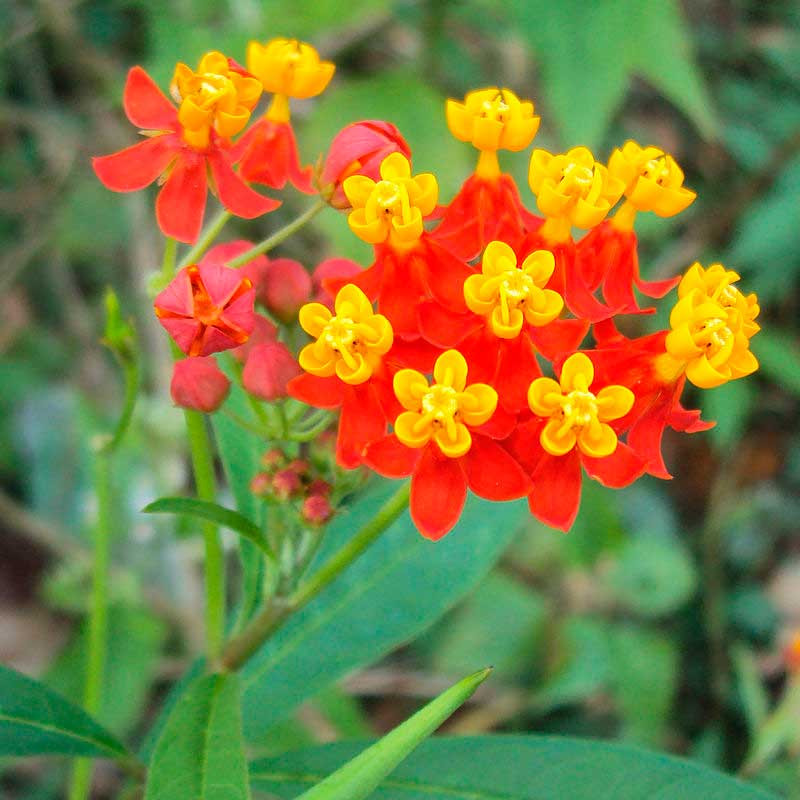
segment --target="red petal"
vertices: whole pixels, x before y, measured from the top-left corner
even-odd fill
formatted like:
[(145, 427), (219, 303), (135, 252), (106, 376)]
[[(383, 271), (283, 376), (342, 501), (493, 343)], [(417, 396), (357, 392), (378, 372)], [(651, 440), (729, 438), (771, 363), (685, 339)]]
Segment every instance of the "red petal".
[(604, 458), (592, 458), (581, 454), (581, 461), (588, 475), (605, 486), (618, 489), (629, 485), (644, 474), (646, 465), (643, 459), (631, 448), (623, 442), (618, 442), (617, 448), (612, 455)]
[(190, 244), (195, 242), (201, 230), (207, 195), (208, 186), (204, 159), (183, 154), (176, 162), (165, 184), (159, 193), (156, 202), (156, 215), (159, 226), (164, 235)]
[(161, 176), (179, 153), (181, 146), (174, 135), (169, 134), (151, 137), (111, 155), (92, 158), (92, 163), (95, 173), (105, 187), (113, 191), (123, 192), (139, 190), (149, 185)]
[(639, 291), (648, 296), (654, 298), (661, 298), (665, 295), (680, 283), (682, 276), (680, 275), (667, 279), (656, 281), (644, 281), (639, 276), (638, 268), (634, 278), (634, 283)]
[(541, 327), (528, 327), (529, 334), (537, 350), (547, 359), (551, 361), (566, 353), (570, 354), (577, 350), (588, 332), (589, 324), (588, 320), (574, 319), (559, 319)]
[(360, 288), (371, 301), (375, 301), (379, 294), (383, 283), (384, 267), (383, 262), (377, 257), (378, 253), (376, 251), (376, 260), (373, 265), (356, 275), (327, 278), (323, 278), (322, 283), (323, 287), (334, 299), (339, 290), (348, 284), (353, 284)]
[(440, 539), (453, 528), (458, 521), (466, 499), (467, 481), (459, 459), (452, 459), (442, 456), (434, 445), (428, 445), (424, 449), (411, 481), (410, 509), (412, 518), (417, 528), (424, 537), (435, 540)]
[(486, 437), (473, 434), (472, 445), (464, 459), (469, 488), (478, 496), (488, 500), (497, 501), (514, 500), (525, 496), (532, 490), (531, 481), (518, 463), (510, 454), (494, 441)]
[(134, 66), (128, 73), (123, 96), (123, 104), (126, 115), (132, 124), (141, 129), (157, 131), (166, 130), (176, 130), (178, 124), (177, 117), (177, 111), (148, 74), (140, 66)]
[(424, 233), (420, 242), (424, 242), (425, 250), (416, 257), (422, 261), (421, 270), (431, 294), (434, 298), (451, 310), (464, 313), (467, 309), (463, 292), (463, 285), (467, 277), (475, 273), (475, 269), (458, 258)]
[(702, 412), (699, 410), (691, 410), (683, 408), (677, 401), (669, 416), (668, 422), (669, 426), (675, 430), (690, 433), (700, 432), (708, 430), (715, 426), (717, 422), (711, 421), (705, 421), (700, 418)]
[(425, 291), (417, 264), (412, 264), (408, 255), (388, 257), (383, 263), (383, 280), (378, 301), (378, 310), (389, 319), (396, 337), (418, 338), (417, 308), (425, 297)]
[(422, 450), (407, 447), (400, 442), (393, 433), (369, 444), (364, 452), (363, 463), (383, 477), (392, 478), (399, 478), (406, 477), (413, 472), (421, 455)]
[(456, 347), (466, 336), (483, 326), (482, 318), (470, 312), (464, 314), (450, 311), (435, 300), (429, 300), (420, 304), (417, 309), (419, 328), (423, 337), (430, 342), (440, 347)]
[(441, 348), (436, 347), (423, 339), (418, 339), (411, 341), (396, 339), (391, 349), (384, 358), (384, 363), (394, 369), (410, 368), (425, 373), (431, 373), (437, 358), (442, 352)]
[(668, 471), (661, 452), (661, 443), (674, 397), (668, 388), (655, 402), (631, 428), (627, 438), (628, 443), (633, 449), (646, 463), (646, 471), (653, 476), (663, 479), (668, 479), (672, 477)]
[(517, 415), (507, 411), (499, 405), (488, 422), (475, 429), (480, 434), (496, 440), (503, 440), (510, 436), (517, 424)]
[(240, 174), (246, 180), (264, 184), (276, 189), (282, 189), (289, 179), (297, 189), (306, 193), (315, 193), (312, 181), (313, 170), (310, 166), (304, 169), (300, 165), (296, 140), (290, 123), (279, 123), (262, 116), (236, 144), (232, 152), (234, 162), (240, 162)]
[(505, 409), (512, 413), (516, 413), (528, 407), (527, 396), (531, 382), (542, 375), (530, 338), (523, 332), (513, 340), (501, 340), (498, 370), (494, 385), (498, 391), (499, 399)]
[(280, 206), (281, 202), (262, 195), (250, 188), (233, 170), (226, 155), (217, 150), (209, 153), (208, 157), (217, 195), (220, 201), (225, 208), (235, 215), (247, 219), (255, 218), (275, 209)]
[(386, 434), (387, 423), (374, 387), (368, 383), (357, 387), (346, 387), (340, 417), (337, 441), (337, 463), (344, 468), (354, 468), (361, 464), (364, 451), (368, 444), (381, 438)]
[(574, 449), (566, 455), (557, 457), (546, 454), (542, 459), (533, 477), (534, 488), (528, 499), (531, 512), (540, 520), (550, 526), (566, 531), (572, 526), (579, 509), (582, 477), (580, 461), (577, 451)]
[(542, 459), (547, 456), (540, 443), (540, 434), (547, 420), (538, 417), (534, 417), (527, 422), (520, 422), (507, 440), (503, 442), (503, 445), (529, 475), (533, 475)]
[(303, 374), (291, 380), (288, 385), (287, 391), (290, 396), (313, 407), (328, 409), (336, 409), (342, 404), (344, 397), (344, 385), (337, 377), (319, 377), (308, 374)]

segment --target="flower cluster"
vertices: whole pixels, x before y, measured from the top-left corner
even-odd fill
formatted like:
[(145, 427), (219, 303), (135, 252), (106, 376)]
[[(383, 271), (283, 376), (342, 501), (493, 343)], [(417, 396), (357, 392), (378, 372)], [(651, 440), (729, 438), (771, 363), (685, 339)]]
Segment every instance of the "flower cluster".
[[(128, 191), (163, 182), (155, 206), (163, 233), (187, 243), (197, 240), (209, 188), (232, 214), (253, 218), (278, 206), (248, 184), (318, 193), (333, 208), (346, 210), (351, 232), (374, 248), (374, 261), (366, 270), (344, 259), (327, 259), (311, 274), (296, 261), (255, 256), (247, 261), (248, 241), (217, 245), (198, 263), (183, 268), (155, 300), (156, 315), (187, 358), (176, 364), (172, 392), (177, 404), (212, 412), (224, 401), (230, 381), (209, 356), (230, 348), (241, 363), (239, 379), (253, 397), (270, 403), (288, 396), (314, 407), (339, 412), (335, 460), (346, 470), (364, 466), (390, 478), (411, 477), (411, 516), (424, 537), (441, 538), (456, 524), (469, 491), (494, 502), (526, 498), (534, 517), (566, 531), (578, 513), (583, 473), (609, 487), (625, 487), (646, 473), (668, 479), (660, 444), (666, 428), (694, 433), (710, 426), (680, 402), (686, 380), (704, 390), (747, 375), (759, 367), (749, 348), (759, 310), (755, 296), (740, 292), (736, 273), (719, 265), (692, 265), (684, 275), (646, 282), (640, 274), (634, 223), (640, 211), (667, 217), (685, 210), (695, 199), (676, 160), (659, 148), (628, 141), (603, 163), (581, 145), (559, 154), (533, 148), (527, 177), (536, 208), (526, 208), (514, 179), (500, 167), (497, 151), (529, 149), (540, 125), (533, 104), (506, 88), (486, 88), (447, 102), (446, 120), (453, 137), (478, 149), (477, 166), (450, 203), (442, 206), (436, 175), (412, 169), (410, 147), (393, 125), (377, 119), (354, 123), (338, 133), (318, 170), (301, 166), (290, 116), (290, 98), (311, 98), (326, 89), (335, 68), (306, 43), (277, 39), (248, 45), (246, 68), (217, 52), (206, 54), (196, 70), (179, 63), (170, 88), (174, 106), (139, 67), (130, 71), (124, 97), (125, 113), (147, 138), (135, 146), (93, 162), (98, 176), (111, 190)], [(668, 330), (636, 338), (625, 337), (615, 326), (619, 315), (651, 313), (635, 293), (659, 299), (678, 286)], [(259, 494), (299, 491), (297, 475), (289, 467), (256, 481)], [(287, 343), (295, 319), (311, 339), (294, 353)], [(266, 113), (247, 127), (262, 91), (273, 94)]]

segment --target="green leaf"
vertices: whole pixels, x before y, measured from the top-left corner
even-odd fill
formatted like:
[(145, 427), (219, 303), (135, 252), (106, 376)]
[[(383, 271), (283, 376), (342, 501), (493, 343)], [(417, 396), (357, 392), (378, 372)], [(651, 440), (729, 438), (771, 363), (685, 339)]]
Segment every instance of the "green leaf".
[(165, 497), (152, 502), (143, 509), (143, 513), (164, 513), (181, 514), (216, 523), (237, 533), (257, 546), (265, 555), (274, 560), (275, 556), (260, 529), (252, 522), (243, 515), (212, 502), (196, 498), (178, 497)]
[(570, 0), (554, 3), (544, 0), (517, 0), (512, 3), (511, 12), (517, 27), (523, 31), (542, 67), (545, 98), (559, 122), (565, 144), (571, 147), (582, 142), (595, 149), (601, 144), (613, 116), (621, 106), (634, 75), (643, 76), (693, 120), (704, 135), (713, 136), (716, 131), (716, 122), (711, 112), (710, 99), (692, 54), (687, 27), (675, 0), (661, 0), (657, 3), (642, 3), (638, 0), (609, 0), (597, 3)]
[[(480, 581), (501, 554), (527, 512), (524, 502), (497, 504), (470, 498), (458, 526), (443, 540), (433, 543), (420, 536), (405, 513), (352, 566), (305, 608), (296, 613), (243, 668), (245, 729), (248, 737), (258, 737), (302, 702), (349, 672), (379, 659), (393, 648), (416, 637)], [(348, 511), (339, 515), (328, 528), (318, 564), (340, 547), (354, 531), (371, 518), (394, 487), (385, 483), (380, 490), (362, 498)]]
[(444, 618), (426, 634), (423, 645), (427, 644), (432, 651), (432, 666), (437, 673), (448, 675), (463, 674), (474, 662), (477, 654), (488, 663), (492, 663), (496, 676), (517, 679), (530, 674), (532, 664), (536, 663), (536, 650), (541, 641), (547, 619), (545, 603), (541, 596), (519, 582), (496, 572), (488, 576), (467, 601)]
[[(250, 489), (250, 483), (259, 470), (260, 457), (266, 444), (221, 412), (212, 416), (212, 424), (221, 462), (238, 510), (242, 514), (249, 519), (259, 521), (263, 513), (263, 509)], [(239, 543), (239, 553), (242, 570), (242, 595), (237, 624), (241, 625), (251, 616), (261, 601), (263, 577), (263, 559), (260, 550), (249, 541), (242, 539)], [(231, 390), (224, 407), (248, 419), (253, 415), (248, 400), (236, 377), (232, 358), (220, 359), (221, 366), (232, 380)]]
[(677, 686), (678, 668), (678, 654), (676, 644), (668, 637), (658, 632), (631, 625), (609, 628), (613, 687), (613, 692), (623, 723), (623, 735), (628, 739), (641, 744), (656, 746), (663, 744)]
[(737, 692), (750, 736), (754, 737), (762, 726), (768, 715), (769, 699), (753, 651), (743, 643), (738, 643), (733, 646), (731, 651)]
[(115, 759), (128, 756), (126, 748), (85, 712), (42, 684), (4, 666), (0, 666), (0, 756), (23, 756), (45, 754), (58, 754), (74, 756), (96, 756)]
[(608, 588), (618, 602), (643, 617), (658, 617), (675, 612), (690, 600), (696, 588), (696, 573), (692, 560), (685, 547), (680, 541), (667, 542), (652, 538), (640, 538), (629, 541), (621, 551), (618, 559), (606, 578)]
[[(160, 652), (167, 632), (164, 623), (143, 609), (116, 604), (109, 608), (106, 665), (103, 676), (102, 704), (96, 715), (98, 720), (116, 735), (124, 736), (140, 718), (147, 705), (147, 698), (157, 671)], [(77, 633), (47, 672), (44, 681), (48, 686), (66, 697), (79, 700), (84, 692), (89, 626), (87, 619)]]
[(762, 372), (767, 375), (784, 388), (800, 396), (800, 349), (795, 338), (789, 334), (776, 330), (762, 331), (752, 341), (751, 349), (759, 360)]
[(430, 735), (457, 709), (470, 697), (491, 672), (489, 668), (472, 674), (441, 694), (406, 721), (330, 775), (313, 788), (301, 795), (297, 800), (365, 800), (385, 777), (426, 738)]
[(145, 800), (249, 800), (250, 794), (241, 728), (241, 703), (240, 680), (237, 675), (204, 675), (194, 681), (176, 703), (156, 744), (148, 770)]
[[(369, 796), (371, 800), (568, 800), (664, 800), (777, 800), (776, 796), (701, 765), (682, 759), (621, 745), (566, 738), (529, 736), (485, 736), (454, 738), (435, 738), (425, 742)], [(359, 745), (349, 742), (303, 750), (256, 762), (251, 767), (253, 787), (277, 798), (292, 798), (324, 777), (359, 751)]]

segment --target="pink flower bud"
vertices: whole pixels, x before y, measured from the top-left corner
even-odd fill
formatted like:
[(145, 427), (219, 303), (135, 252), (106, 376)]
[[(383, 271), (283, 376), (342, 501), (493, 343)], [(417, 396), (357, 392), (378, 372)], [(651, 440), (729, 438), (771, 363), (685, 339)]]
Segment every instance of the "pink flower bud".
[(312, 288), (311, 276), (300, 263), (291, 259), (281, 258), (270, 261), (264, 278), (263, 287), (260, 298), (268, 310), (284, 322), (290, 322), (296, 317), (301, 306), (307, 302), (311, 294)]
[(324, 525), (333, 515), (334, 511), (328, 499), (322, 495), (316, 494), (308, 497), (303, 501), (301, 512), (302, 518), (308, 523), (312, 525)]
[(261, 458), (261, 464), (268, 472), (273, 472), (284, 465), (286, 458), (286, 456), (284, 452), (277, 448), (272, 448), (263, 454)]
[(174, 364), (170, 390), (173, 401), (177, 406), (209, 413), (214, 411), (224, 402), (230, 387), (230, 381), (218, 367), (214, 358), (210, 357), (192, 357), (181, 360)]
[(318, 478), (312, 481), (307, 488), (307, 493), (309, 496), (318, 495), (325, 497), (329, 497), (333, 487), (327, 482)]
[(242, 377), (244, 388), (251, 394), (261, 399), (271, 402), (287, 396), (287, 385), (290, 380), (303, 372), (294, 357), (285, 345), (280, 342), (269, 342), (254, 347), (247, 358)]
[(248, 340), (242, 345), (232, 350), (232, 354), (240, 363), (244, 363), (254, 347), (258, 345), (277, 341), (278, 329), (271, 321), (261, 314), (256, 313), (255, 318), (255, 324), (252, 332)]
[(303, 459), (294, 459), (287, 464), (287, 468), (295, 472), (301, 478), (307, 474), (310, 468), (309, 462)]
[(312, 272), (313, 301), (325, 304), (332, 312), (334, 308), (334, 296), (324, 288), (324, 281), (331, 278), (339, 278), (346, 279), (361, 273), (363, 269), (358, 263), (346, 258), (332, 258), (322, 261)]
[(280, 500), (285, 501), (298, 494), (301, 488), (301, 481), (296, 472), (288, 469), (284, 469), (276, 473), (272, 479), (272, 489), (274, 496)]
[(380, 179), (379, 168), (384, 158), (394, 152), (399, 152), (411, 159), (410, 148), (396, 127), (390, 123), (378, 120), (366, 120), (348, 125), (335, 136), (332, 142), (320, 176), (321, 191), (333, 207), (343, 209), (349, 208), (350, 204), (345, 196), (341, 185), (345, 178), (355, 174), (363, 175), (376, 181)]
[(272, 493), (272, 477), (264, 471), (254, 476), (250, 483), (250, 489), (252, 493), (260, 497), (265, 497)]

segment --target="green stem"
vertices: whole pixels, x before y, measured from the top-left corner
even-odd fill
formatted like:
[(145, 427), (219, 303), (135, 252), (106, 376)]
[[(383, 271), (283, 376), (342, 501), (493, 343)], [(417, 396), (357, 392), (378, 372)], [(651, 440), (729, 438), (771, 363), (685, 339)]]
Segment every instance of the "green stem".
[(301, 609), (333, 581), (371, 545), (408, 507), (411, 483), (405, 482), (395, 493), (359, 531), (312, 576), (287, 597), (277, 598), (254, 617), (241, 633), (230, 639), (224, 648), (220, 660), (220, 669), (232, 671), (240, 668), (261, 645), (272, 634), (295, 612)]
[(294, 220), (244, 253), (227, 262), (227, 266), (237, 268), (242, 266), (256, 257), (269, 251), (291, 236), (317, 215), (327, 204), (324, 200), (319, 199), (304, 212)]
[[(94, 540), (87, 658), (83, 705), (88, 713), (96, 716), (101, 704), (106, 651), (108, 608), (108, 574), (111, 533), (113, 521), (113, 506), (111, 476), (111, 452), (104, 448), (97, 452), (95, 460), (95, 489), (98, 506), (97, 522), (94, 531)], [(69, 791), (69, 800), (84, 800), (89, 794), (93, 761), (89, 759), (78, 759), (75, 763)]]
[[(206, 622), (206, 631), (207, 653), (210, 662), (219, 655), (224, 635), (225, 613), (225, 591), (224, 556), (220, 536), (216, 525), (211, 522), (203, 522), (202, 529), (205, 544)], [(200, 499), (214, 502), (216, 497), (215, 478), (212, 451), (205, 420), (201, 413), (193, 410), (184, 410), (197, 494)]]
[(166, 238), (165, 243), (164, 253), (162, 261), (161, 280), (165, 287), (175, 274), (175, 265), (177, 246), (177, 241), (172, 238)]
[(196, 263), (202, 256), (214, 241), (232, 216), (230, 212), (223, 208), (205, 229), (196, 243), (180, 261), (179, 269)]

